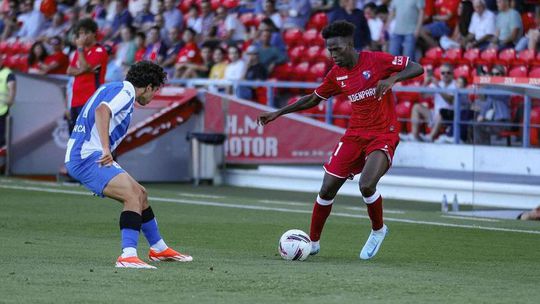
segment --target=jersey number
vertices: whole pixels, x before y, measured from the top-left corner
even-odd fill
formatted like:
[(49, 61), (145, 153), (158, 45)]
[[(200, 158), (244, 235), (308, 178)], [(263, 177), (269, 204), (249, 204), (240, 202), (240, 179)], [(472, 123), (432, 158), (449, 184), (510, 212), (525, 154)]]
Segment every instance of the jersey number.
[(337, 156), (337, 155), (339, 151), (342, 146), (343, 142), (339, 142), (338, 145), (337, 149), (336, 150), (333, 155), (336, 156)]

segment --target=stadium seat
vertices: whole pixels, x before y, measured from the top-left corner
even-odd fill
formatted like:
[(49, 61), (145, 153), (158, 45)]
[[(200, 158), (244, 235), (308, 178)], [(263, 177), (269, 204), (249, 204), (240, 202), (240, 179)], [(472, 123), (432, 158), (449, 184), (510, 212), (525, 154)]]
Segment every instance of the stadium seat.
[(184, 0), (179, 2), (181, 3), (178, 5), (178, 9), (180, 9), (181, 10), (183, 14), (187, 14), (187, 11), (188, 13), (190, 7), (194, 4), (195, 4), (195, 0)]
[(307, 29), (316, 29), (317, 31), (321, 31), (328, 23), (328, 18), (325, 12), (319, 12), (312, 15), (307, 25)]
[(463, 59), (464, 63), (470, 64), (470, 65), (474, 64), (476, 60), (480, 57), (480, 50), (476, 48), (472, 49), (470, 49), (466, 51), (465, 52), (463, 55)]
[(301, 81), (305, 81), (309, 71), (310, 67), (310, 63), (305, 61), (299, 63), (294, 66), (293, 72), (291, 76), (292, 80)]
[[(211, 6), (213, 11), (217, 10), (217, 9), (221, 4), (222, 0), (211, 0)], [(183, 2), (190, 2), (188, 1), (180, 1)]]
[(540, 67), (536, 67), (532, 68), (529, 72), (528, 77), (536, 78), (540, 78)]
[(535, 21), (534, 13), (532, 12), (525, 12), (521, 15), (523, 27), (523, 32), (525, 35), (528, 31), (536, 26)]
[(285, 43), (290, 47), (288, 48), (298, 45), (303, 45), (303, 34), (301, 30), (296, 28), (291, 28), (293, 29), (289, 29), (284, 32), (283, 36)]
[(470, 83), (472, 79), (471, 69), (469, 65), (461, 65), (454, 69), (454, 77), (456, 78), (461, 77), (465, 77), (468, 83)]
[(285, 63), (280, 65), (275, 66), (271, 74), (270, 75), (271, 78), (275, 78), (279, 80), (287, 80), (291, 79), (292, 72), (293, 68), (293, 65), (290, 61), (289, 63)]
[(410, 132), (410, 123), (405, 122), (409, 120), (410, 120), (414, 103), (409, 101), (404, 101), (402, 102), (398, 102), (395, 108), (397, 117), (399, 122), (400, 122), (400, 128), (408, 133)]
[(510, 49), (506, 49), (501, 51), (498, 55), (498, 61), (495, 62), (500, 63), (509, 66), (514, 64), (516, 60), (516, 54), (515, 49), (511, 48)]
[[(531, 127), (530, 132), (530, 142), (531, 146), (540, 146), (540, 127)], [(530, 123), (534, 125), (540, 125), (540, 107), (536, 107), (531, 110)]]
[(239, 4), (239, 0), (223, 0), (223, 5), (224, 7), (229, 9), (236, 8)]
[(243, 13), (239, 18), (239, 20), (243, 23), (246, 28), (252, 27), (256, 25), (256, 16), (252, 13)]
[(486, 65), (490, 67), (496, 62), (498, 53), (496, 48), (489, 48), (481, 52), (480, 57), (474, 62), (477, 64), (482, 64)]
[(459, 48), (454, 48), (447, 50), (444, 54), (444, 56), (441, 62), (447, 62), (456, 65), (460, 63), (462, 59), (462, 50)]
[(309, 62), (314, 63), (319, 61), (324, 60), (324, 58), (320, 58), (321, 52), (321, 47), (317, 45), (312, 45), (314, 46), (309, 47), (306, 52), (306, 57)]
[(528, 70), (526, 66), (513, 66), (515, 67), (511, 68), (508, 74), (509, 77), (527, 77), (528, 75)]
[(8, 42), (6, 41), (0, 41), (0, 54), (5, 54), (5, 53), (9, 46), (8, 47)]
[(328, 70), (328, 65), (324, 62), (319, 62), (314, 64), (310, 67), (309, 76), (311, 78), (310, 81), (317, 82), (321, 82), (324, 78)]
[(310, 29), (306, 31), (305, 31), (303, 35), (303, 38), (304, 44), (309, 46), (312, 45), (324, 46), (324, 41), (320, 33), (320, 32), (315, 29)]
[(527, 49), (520, 51), (517, 55), (516, 64), (520, 64), (529, 65), (535, 60), (535, 51)]
[(426, 52), (424, 57), (420, 59), (420, 63), (423, 65), (428, 64), (437, 65), (441, 62), (440, 61), (443, 56), (443, 52), (442, 48), (438, 47), (435, 47), (430, 49)]
[(288, 53), (290, 61), (294, 63), (298, 63), (298, 62), (306, 60), (306, 53), (305, 55), (306, 48), (304, 47), (305, 46), (299, 45), (289, 49)]

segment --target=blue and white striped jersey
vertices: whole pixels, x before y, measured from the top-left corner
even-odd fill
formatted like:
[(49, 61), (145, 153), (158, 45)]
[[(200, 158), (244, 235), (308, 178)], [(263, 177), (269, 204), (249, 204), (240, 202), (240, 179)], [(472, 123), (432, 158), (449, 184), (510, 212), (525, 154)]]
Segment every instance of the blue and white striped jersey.
[(68, 142), (66, 154), (65, 158), (65, 162), (81, 160), (86, 158), (95, 152), (102, 152), (102, 148), (97, 128), (95, 124), (95, 111), (98, 106), (103, 103), (109, 107), (112, 113), (110, 122), (109, 131), (110, 150), (113, 151), (120, 143), (127, 133), (134, 107), (135, 95), (135, 88), (130, 82), (124, 81), (122, 82), (114, 82), (103, 85), (92, 95), (83, 108), (77, 119), (74, 129)]

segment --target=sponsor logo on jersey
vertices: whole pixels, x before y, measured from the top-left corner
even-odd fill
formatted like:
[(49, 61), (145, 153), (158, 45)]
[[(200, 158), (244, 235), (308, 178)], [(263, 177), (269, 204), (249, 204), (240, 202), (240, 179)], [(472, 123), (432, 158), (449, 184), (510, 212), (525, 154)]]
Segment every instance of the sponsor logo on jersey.
[(363, 77), (367, 80), (371, 77), (371, 73), (368, 69), (367, 71), (363, 71), (362, 73)]
[(344, 75), (346, 76), (340, 76), (335, 79), (338, 81), (342, 81), (348, 79), (348, 75)]
[(403, 63), (403, 56), (395, 56), (392, 62), (393, 65), (402, 65)]
[(376, 88), (374, 87), (356, 93), (351, 95), (348, 95), (349, 100), (353, 103), (356, 102), (361, 101), (367, 98), (374, 97), (376, 93)]
[(341, 81), (341, 86), (342, 88), (346, 87), (346, 85), (344, 81)]

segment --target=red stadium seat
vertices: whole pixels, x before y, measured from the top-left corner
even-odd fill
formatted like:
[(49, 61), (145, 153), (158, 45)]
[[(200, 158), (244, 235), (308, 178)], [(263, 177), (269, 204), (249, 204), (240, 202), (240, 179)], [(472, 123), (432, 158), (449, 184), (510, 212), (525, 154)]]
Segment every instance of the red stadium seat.
[(322, 47), (320, 51), (319, 57), (320, 61), (324, 61), (331, 66), (331, 65), (335, 64), (334, 63), (329, 54), (326, 48), (327, 47)]
[(535, 67), (531, 69), (528, 75), (528, 77), (536, 78), (540, 78), (540, 67)]
[(308, 62), (302, 62), (295, 65), (293, 71), (292, 79), (298, 81), (304, 81), (306, 80), (306, 76), (308, 76), (310, 67), (310, 63)]
[(0, 54), (5, 54), (5, 53), (9, 46), (7, 41), (0, 41)]
[(320, 32), (328, 23), (328, 18), (325, 12), (319, 12), (312, 15), (307, 25), (307, 29), (316, 29)]
[(314, 63), (318, 61), (320, 61), (321, 47), (317, 45), (313, 45), (307, 49), (305, 56), (309, 62)]
[(252, 13), (243, 13), (239, 18), (239, 20), (243, 23), (245, 27), (249, 28), (250, 27), (255, 26), (255, 22), (256, 16)]
[(303, 35), (303, 40), (305, 45), (315, 45), (324, 46), (324, 40), (321, 35), (320, 32), (315, 29), (310, 29), (306, 31), (305, 31)]
[(468, 83), (470, 83), (472, 79), (471, 70), (470, 66), (468, 65), (461, 65), (454, 69), (454, 77), (456, 78), (461, 77), (465, 77)]
[(196, 2), (193, 0), (184, 0), (179, 2), (181, 3), (178, 5), (178, 9), (180, 9), (184, 15), (185, 14), (189, 11), (189, 8)]
[(470, 49), (466, 51), (465, 52), (463, 55), (463, 59), (465, 63), (473, 65), (477, 59), (480, 57), (480, 50), (476, 48), (473, 49)]
[(290, 47), (292, 47), (298, 45), (303, 45), (303, 41), (302, 37), (303, 35), (302, 31), (296, 28), (292, 28), (285, 31), (283, 35), (284, 40), (286, 44)]
[(443, 52), (442, 48), (438, 47), (435, 47), (430, 49), (426, 52), (424, 57), (420, 59), (420, 63), (424, 65), (427, 64), (438, 65), (443, 56)]
[(313, 64), (310, 68), (310, 73), (309, 73), (312, 78), (312, 80), (310, 81), (317, 82), (321, 82), (324, 78), (328, 70), (328, 65), (324, 62), (318, 62), (320, 63)]
[(536, 57), (535, 51), (527, 49), (525, 50), (523, 50), (518, 53), (517, 56), (516, 64), (521, 64), (530, 65), (535, 59), (535, 55)]
[(280, 80), (287, 80), (291, 79), (292, 72), (293, 68), (293, 64), (289, 62), (290, 63), (287, 63), (275, 66), (271, 74), (270, 75), (271, 78), (276, 78)]
[[(530, 144), (533, 146), (540, 146), (540, 128), (538, 127), (532, 127), (530, 130)], [(540, 125), (540, 107), (536, 107), (531, 110), (530, 122), (531, 124)]]
[(459, 63), (462, 59), (462, 50), (459, 48), (454, 48), (447, 50), (444, 54), (444, 58), (440, 61), (443, 62), (447, 62), (451, 63), (455, 65)]
[[(221, 4), (222, 1), (220, 0), (211, 0), (211, 6), (213, 11), (217, 10), (217, 9)], [(183, 2), (185, 1), (180, 1)], [(187, 0), (186, 2), (188, 2)]]
[(15, 62), (15, 68), (22, 72), (27, 72), (28, 70), (28, 55), (19, 55), (18, 59)]
[(408, 134), (410, 131), (410, 125), (412, 124), (405, 122), (411, 119), (412, 109), (414, 103), (409, 101), (405, 101), (403, 102), (398, 102), (395, 108), (397, 117), (400, 122), (400, 128), (402, 131), (406, 131)]
[(527, 77), (528, 75), (528, 70), (526, 66), (516, 66), (512, 68), (511, 68), (508, 74), (509, 77)]
[(495, 62), (497, 59), (497, 49), (493, 48), (489, 48), (481, 52), (480, 56), (481, 57), (474, 62), (477, 64), (483, 64), (487, 65), (491, 67)]
[(306, 60), (305, 55), (306, 48), (303, 46), (299, 45), (289, 49), (288, 56), (289, 54), (289, 59), (294, 63), (298, 63), (298, 62)]
[(526, 12), (521, 15), (523, 27), (523, 33), (526, 34), (529, 30), (537, 26), (535, 23), (534, 13), (530, 12)]
[(498, 62), (503, 64), (506, 65), (512, 65), (516, 60), (516, 54), (515, 49), (509, 48), (511, 49), (506, 49), (501, 51), (498, 56), (499, 61)]
[(239, 5), (239, 0), (224, 0), (223, 2), (223, 6), (228, 9), (235, 8)]

